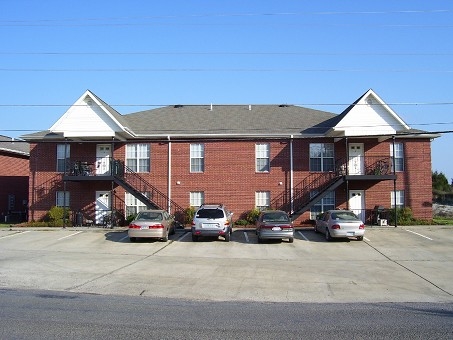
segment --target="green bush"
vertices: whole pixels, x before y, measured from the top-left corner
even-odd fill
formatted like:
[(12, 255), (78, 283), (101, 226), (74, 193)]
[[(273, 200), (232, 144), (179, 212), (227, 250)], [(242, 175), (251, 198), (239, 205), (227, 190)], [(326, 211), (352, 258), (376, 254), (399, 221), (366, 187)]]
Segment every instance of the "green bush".
[(186, 208), (184, 212), (185, 214), (185, 223), (187, 224), (191, 224), (195, 214), (196, 209), (195, 208), (191, 206), (191, 207)]
[(243, 219), (238, 219), (240, 220), (235, 221), (235, 225), (241, 226), (245, 226), (249, 225), (249, 222), (247, 220)]
[[(407, 225), (414, 224), (415, 222), (412, 211), (409, 207), (406, 207), (402, 208), (397, 208), (396, 211), (396, 220), (398, 225)], [(389, 214), (390, 224), (394, 224), (395, 222), (395, 211), (396, 210), (393, 209), (389, 210)]]
[(62, 207), (52, 206), (50, 210), (48, 211), (47, 216), (49, 223), (50, 226), (58, 227), (62, 227), (69, 222), (70, 210), (67, 208)]
[(246, 219), (249, 224), (255, 224), (258, 217), (260, 213), (260, 210), (258, 208), (254, 208), (248, 213)]

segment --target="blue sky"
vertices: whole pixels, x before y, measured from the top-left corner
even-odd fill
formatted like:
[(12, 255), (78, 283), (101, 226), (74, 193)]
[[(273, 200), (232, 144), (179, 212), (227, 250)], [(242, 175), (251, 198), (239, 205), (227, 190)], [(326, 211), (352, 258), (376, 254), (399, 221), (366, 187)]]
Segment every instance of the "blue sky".
[[(0, 0), (0, 81), (1, 85), (0, 110), (0, 134), (12, 137), (48, 129), (88, 88), (123, 114), (163, 105), (180, 104), (294, 104), (339, 113), (371, 87), (410, 127), (430, 131), (453, 131), (453, 39), (453, 1), (388, 0), (378, 1), (268, 1), (264, 0), (240, 1), (137, 1), (72, 1)], [(443, 172), (449, 180), (453, 178), (452, 156), (453, 134), (445, 133), (432, 143), (433, 170)]]

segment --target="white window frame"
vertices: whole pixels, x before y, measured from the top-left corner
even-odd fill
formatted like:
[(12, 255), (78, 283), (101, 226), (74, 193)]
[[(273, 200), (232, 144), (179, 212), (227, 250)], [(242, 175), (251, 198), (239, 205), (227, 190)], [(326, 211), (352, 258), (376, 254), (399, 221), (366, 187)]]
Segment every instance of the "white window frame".
[[(395, 171), (398, 172), (404, 171), (404, 147), (403, 143), (394, 143), (395, 149)], [(393, 143), (391, 143), (390, 146), (390, 152), (392, 167), (392, 173), (394, 169), (393, 164), (393, 160), (394, 152)]]
[(193, 173), (203, 173), (204, 171), (205, 146), (201, 143), (198, 143), (194, 144), (190, 144), (190, 172)]
[(58, 207), (66, 207), (66, 208), (70, 206), (70, 192), (68, 191), (56, 191), (56, 201), (55, 205)]
[[(314, 204), (310, 210), (310, 219), (315, 220), (317, 215), (328, 210), (336, 209), (335, 208), (335, 193), (336, 192), (332, 191), (328, 193), (327, 193), (325, 197), (324, 197), (319, 201), (315, 204)], [(318, 191), (311, 191), (310, 193), (310, 197), (316, 196), (317, 192)]]
[[(312, 172), (322, 172), (333, 171), (335, 166), (334, 158), (335, 156), (334, 147), (334, 143), (310, 143), (309, 148), (309, 170)], [(319, 160), (320, 165), (318, 162), (314, 163), (314, 160)], [(318, 164), (321, 169), (318, 169)], [(315, 169), (315, 163), (317, 167)], [(330, 160), (330, 162), (326, 161)]]
[(258, 172), (262, 173), (262, 172), (266, 173), (270, 172), (270, 144), (268, 143), (261, 143), (259, 144), (255, 144), (255, 156), (256, 172)]
[[(64, 166), (67, 164), (67, 161), (70, 157), (70, 144), (57, 144), (56, 155), (56, 171), (59, 172), (65, 172), (65, 170), (69, 170)], [(66, 152), (66, 157), (65, 154), (65, 150)]]
[(265, 210), (269, 208), (270, 206), (270, 191), (256, 191), (255, 194), (255, 207), (260, 210)]
[(139, 143), (135, 144), (126, 144), (126, 166), (136, 173), (149, 173), (151, 170), (150, 145), (146, 143)]
[(189, 197), (190, 206), (193, 207), (198, 207), (204, 204), (205, 195), (203, 191), (192, 191), (194, 192), (190, 192)]
[[(131, 194), (127, 192), (125, 194), (125, 205), (126, 217), (131, 216), (129, 215), (134, 215), (143, 210), (146, 210), (147, 208), (146, 204), (145, 204), (139, 200)], [(141, 193), (146, 197), (150, 197), (149, 192), (144, 192), (146, 193)]]
[(403, 190), (398, 190), (396, 191), (391, 191), (390, 200), (391, 198), (391, 208), (394, 208), (395, 206), (395, 193), (396, 195), (396, 207), (399, 208), (404, 208), (405, 206), (405, 191)]

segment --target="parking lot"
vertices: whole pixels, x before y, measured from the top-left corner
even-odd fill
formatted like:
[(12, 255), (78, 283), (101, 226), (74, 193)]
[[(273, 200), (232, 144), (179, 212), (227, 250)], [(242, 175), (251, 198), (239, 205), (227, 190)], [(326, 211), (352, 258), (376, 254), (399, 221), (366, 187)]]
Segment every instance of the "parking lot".
[(453, 226), (416, 226), (409, 227), (367, 227), (364, 241), (346, 240), (325, 241), (324, 234), (315, 234), (312, 229), (303, 228), (296, 231), (294, 243), (270, 241), (259, 245), (253, 229), (235, 229), (230, 242), (225, 242), (221, 239), (203, 239), (199, 242), (192, 243), (189, 230), (179, 230), (166, 242), (143, 240), (130, 244), (126, 229), (75, 228), (39, 230), (22, 228), (0, 229), (0, 288), (44, 289), (101, 294), (135, 295), (206, 300), (241, 300), (279, 302), (453, 302)]

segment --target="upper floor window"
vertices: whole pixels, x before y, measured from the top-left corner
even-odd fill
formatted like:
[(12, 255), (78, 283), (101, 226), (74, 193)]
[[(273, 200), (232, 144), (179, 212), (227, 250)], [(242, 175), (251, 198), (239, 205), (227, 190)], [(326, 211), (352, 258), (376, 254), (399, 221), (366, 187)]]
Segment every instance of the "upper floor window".
[(334, 171), (334, 145), (331, 143), (311, 143), (309, 153), (310, 151), (310, 171)]
[(204, 144), (190, 144), (190, 172), (204, 172)]
[(394, 149), (393, 147), (393, 143), (391, 144), (390, 145), (390, 154), (392, 161), (392, 172), (393, 170), (393, 157), (394, 155), (395, 164), (394, 171), (404, 171), (404, 160), (403, 143), (394, 143)]
[(57, 172), (65, 172), (67, 163), (67, 159), (71, 158), (70, 157), (70, 144), (57, 144), (57, 152), (56, 156), (57, 162)]
[(150, 172), (150, 144), (126, 144), (126, 164), (128, 168), (135, 172), (143, 173)]
[(269, 208), (270, 206), (270, 192), (268, 191), (257, 191), (259, 192), (255, 192), (255, 207), (260, 210), (264, 210)]
[(256, 144), (255, 146), (256, 168), (256, 172), (269, 172), (270, 170), (270, 145), (266, 143), (267, 144)]

